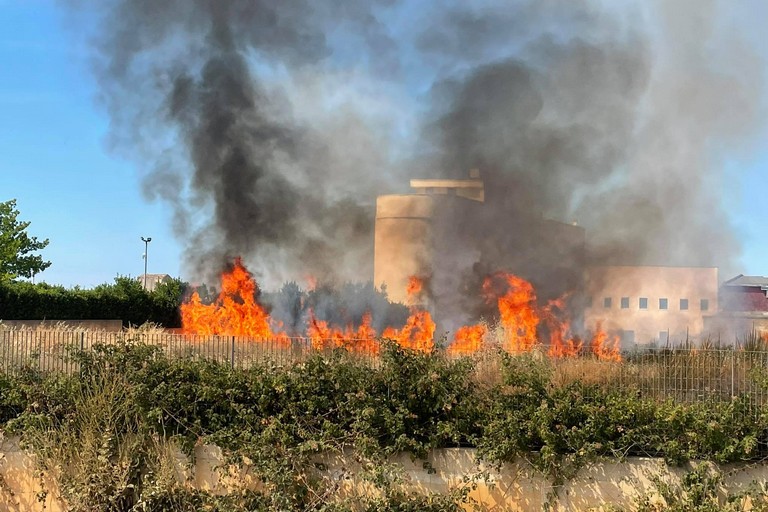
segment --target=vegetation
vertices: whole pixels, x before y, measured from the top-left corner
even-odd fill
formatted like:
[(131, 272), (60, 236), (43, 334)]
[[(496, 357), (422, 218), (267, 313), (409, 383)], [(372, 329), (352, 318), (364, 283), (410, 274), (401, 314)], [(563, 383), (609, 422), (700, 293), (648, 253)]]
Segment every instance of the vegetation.
[(33, 253), (45, 248), (50, 242), (46, 239), (41, 241), (34, 237), (29, 236), (27, 232), (30, 222), (25, 222), (18, 220), (19, 212), (16, 208), (16, 200), (11, 200), (4, 202), (0, 202), (0, 283), (6, 282), (21, 277), (29, 278), (49, 267), (51, 263), (43, 260), (41, 256)]
[(34, 284), (25, 282), (0, 283), (0, 319), (30, 320), (46, 319), (65, 320), (106, 319), (121, 319), (125, 325), (139, 325), (149, 322), (169, 327), (180, 327), (179, 307), (187, 285), (178, 279), (158, 284), (154, 291), (145, 291), (140, 281), (127, 277), (116, 277), (114, 284), (104, 284), (91, 289), (68, 289), (61, 286), (54, 286), (43, 283)]
[[(117, 277), (113, 284), (102, 284), (92, 289), (68, 288), (42, 283), (34, 284), (27, 282), (0, 282), (0, 319), (29, 320), (53, 319), (60, 320), (122, 319), (124, 326), (150, 323), (169, 328), (181, 327), (179, 309), (182, 302), (191, 292), (189, 284), (177, 279), (159, 283), (153, 291), (145, 291), (140, 281), (127, 277)], [(301, 290), (295, 283), (288, 283), (277, 292), (263, 293), (260, 297), (271, 312), (271, 317), (292, 335), (306, 331), (306, 321), (311, 310), (318, 319), (337, 325), (360, 324), (365, 312), (374, 312), (377, 325), (403, 325), (409, 313), (407, 306), (389, 302), (386, 293), (378, 290), (370, 282), (363, 284), (346, 283), (337, 288), (324, 285), (310, 291)], [(206, 304), (216, 299), (216, 291), (202, 286), (195, 289)]]
[(305, 323), (311, 311), (318, 319), (337, 326), (360, 325), (365, 314), (372, 314), (377, 327), (404, 325), (409, 314), (409, 309), (405, 305), (390, 302), (385, 289), (379, 291), (370, 280), (366, 283), (345, 283), (338, 286), (327, 284), (320, 284), (309, 290), (303, 290), (294, 282), (286, 283), (279, 291), (262, 294), (260, 298), (270, 311), (270, 316), (281, 325), (291, 335), (302, 335), (306, 330)]
[[(449, 496), (423, 496), (407, 493), (386, 458), (391, 454), (405, 451), (420, 459), (437, 447), (474, 446), (484, 461), (498, 464), (523, 458), (557, 482), (569, 478), (580, 467), (602, 456), (652, 455), (676, 465), (699, 458), (720, 463), (760, 460), (768, 449), (768, 411), (741, 395), (732, 400), (686, 403), (654, 400), (627, 389), (619, 389), (578, 378), (560, 381), (552, 364), (534, 354), (515, 356), (502, 353), (452, 360), (438, 353), (422, 354), (387, 345), (375, 367), (342, 351), (313, 357), (302, 363), (280, 367), (266, 362), (243, 370), (203, 359), (168, 359), (157, 347), (127, 342), (74, 353), (79, 369), (75, 375), (44, 374), (31, 369), (0, 379), (0, 418), (7, 432), (17, 434), (40, 455), (41, 469), (55, 477), (61, 494), (74, 510), (320, 510), (324, 511), (453, 510), (467, 500), (466, 487)], [(221, 446), (228, 460), (247, 470), (250, 480), (238, 477), (225, 495), (194, 489), (177, 476), (173, 461), (173, 445), (190, 454), (204, 442)], [(376, 492), (353, 496), (343, 492), (344, 475), (330, 479), (323, 471), (325, 455), (354, 453), (355, 477), (364, 478)], [(698, 502), (712, 508), (714, 501), (703, 473), (683, 481), (691, 488), (679, 495), (680, 510), (711, 510), (686, 506)]]

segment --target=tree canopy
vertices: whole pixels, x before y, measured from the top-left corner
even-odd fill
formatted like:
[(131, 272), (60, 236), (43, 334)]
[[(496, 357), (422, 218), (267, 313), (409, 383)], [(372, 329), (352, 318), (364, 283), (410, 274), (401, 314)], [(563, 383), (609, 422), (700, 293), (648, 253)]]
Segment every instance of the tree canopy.
[(33, 253), (46, 247), (49, 243), (48, 239), (40, 241), (35, 237), (30, 236), (26, 233), (30, 223), (18, 220), (19, 212), (16, 208), (16, 199), (0, 203), (0, 282), (12, 280), (21, 277), (29, 278), (49, 267), (51, 262), (43, 260), (42, 256)]

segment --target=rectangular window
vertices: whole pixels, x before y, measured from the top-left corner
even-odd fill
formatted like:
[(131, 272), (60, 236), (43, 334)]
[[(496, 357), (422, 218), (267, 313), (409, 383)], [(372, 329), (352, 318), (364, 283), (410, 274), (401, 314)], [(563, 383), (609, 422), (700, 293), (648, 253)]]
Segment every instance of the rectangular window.
[(661, 331), (659, 332), (659, 336), (658, 338), (660, 343), (664, 343), (665, 344), (669, 342), (669, 332), (667, 331)]
[(612, 301), (611, 297), (605, 297), (603, 302), (604, 306), (605, 309), (611, 308), (612, 302)]
[(703, 311), (707, 311), (709, 307), (709, 303), (708, 299), (701, 299), (700, 304), (700, 309)]
[(639, 308), (642, 309), (647, 309), (648, 307), (648, 299), (646, 298), (640, 298), (639, 301)]
[(689, 308), (688, 299), (680, 299), (680, 310), (688, 310)]
[(629, 297), (622, 297), (621, 300), (621, 309), (628, 309), (629, 307)]
[(593, 306), (593, 300), (592, 296), (588, 296), (587, 298), (586, 296), (586, 307), (588, 308), (592, 308)]
[(659, 301), (659, 308), (660, 310), (664, 310), (668, 309), (668, 299), (666, 298), (660, 298)]

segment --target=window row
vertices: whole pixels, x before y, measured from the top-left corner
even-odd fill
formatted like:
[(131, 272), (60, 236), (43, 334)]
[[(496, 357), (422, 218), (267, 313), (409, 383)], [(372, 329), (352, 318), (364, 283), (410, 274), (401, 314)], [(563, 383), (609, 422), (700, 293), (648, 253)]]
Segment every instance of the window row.
[[(666, 298), (658, 298), (658, 310), (669, 310), (669, 300)], [(649, 309), (649, 299), (644, 297), (639, 297), (637, 304), (639, 309)], [(620, 309), (630, 309), (630, 297), (621, 297), (620, 302)], [(684, 311), (689, 309), (689, 300), (682, 297), (679, 301), (679, 310)], [(700, 299), (699, 304), (699, 309), (702, 311), (709, 311), (709, 299)], [(613, 307), (613, 302), (612, 297), (605, 297), (603, 300), (603, 309), (609, 309)], [(588, 307), (592, 307), (592, 302), (590, 297), (588, 300)]]

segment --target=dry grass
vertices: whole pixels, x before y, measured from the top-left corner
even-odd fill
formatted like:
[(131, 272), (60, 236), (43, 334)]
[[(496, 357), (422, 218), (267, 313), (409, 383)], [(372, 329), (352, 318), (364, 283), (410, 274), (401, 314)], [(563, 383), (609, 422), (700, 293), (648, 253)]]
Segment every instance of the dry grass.
[(143, 483), (162, 489), (184, 485), (189, 476), (179, 461), (178, 451), (170, 442), (149, 433), (139, 412), (131, 403), (128, 384), (117, 370), (90, 375), (92, 380), (76, 392), (72, 413), (61, 423), (31, 425), (25, 432), (24, 441), (33, 447), (41, 474), (53, 481), (54, 485), (48, 487), (56, 496), (57, 501), (65, 503), (68, 510), (87, 512), (101, 510), (127, 510), (134, 500)]
[(609, 387), (617, 384), (622, 381), (626, 374), (626, 369), (621, 362), (607, 361), (602, 361), (592, 357), (582, 357), (580, 358), (563, 358), (552, 360), (553, 371), (552, 374), (552, 384), (555, 386), (563, 386), (576, 381), (580, 381), (586, 384), (591, 384)]

